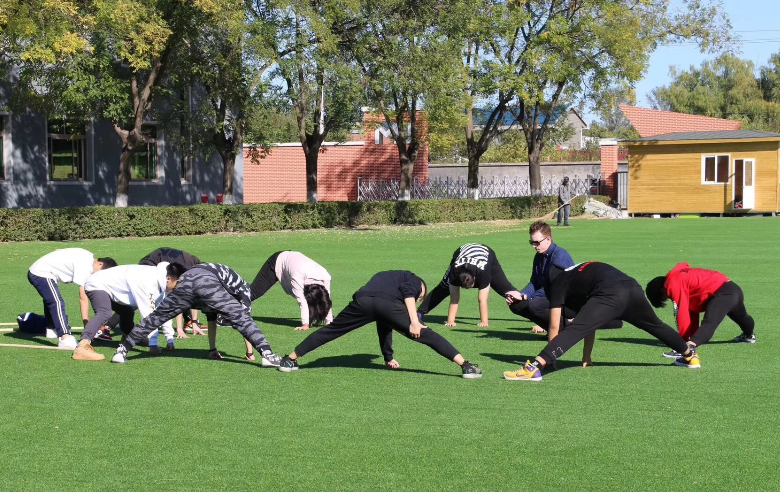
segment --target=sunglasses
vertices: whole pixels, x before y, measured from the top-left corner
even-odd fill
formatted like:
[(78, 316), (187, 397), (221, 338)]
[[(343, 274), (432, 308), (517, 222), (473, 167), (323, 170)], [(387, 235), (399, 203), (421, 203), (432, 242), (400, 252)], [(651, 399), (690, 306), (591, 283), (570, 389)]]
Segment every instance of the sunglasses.
[(546, 237), (539, 241), (529, 240), (529, 244), (533, 246), (534, 247), (536, 247), (543, 243), (546, 240), (550, 238)]

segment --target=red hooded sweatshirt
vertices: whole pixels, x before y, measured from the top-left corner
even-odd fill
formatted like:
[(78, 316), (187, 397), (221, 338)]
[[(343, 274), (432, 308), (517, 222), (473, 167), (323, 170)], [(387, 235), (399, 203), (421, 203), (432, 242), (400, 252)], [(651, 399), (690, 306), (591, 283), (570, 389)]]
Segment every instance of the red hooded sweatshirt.
[(698, 268), (691, 268), (688, 263), (679, 263), (667, 274), (664, 286), (669, 297), (675, 304), (676, 318), (679, 334), (688, 341), (699, 328), (699, 314), (705, 311), (709, 298), (725, 283), (730, 281), (725, 275), (717, 271)]

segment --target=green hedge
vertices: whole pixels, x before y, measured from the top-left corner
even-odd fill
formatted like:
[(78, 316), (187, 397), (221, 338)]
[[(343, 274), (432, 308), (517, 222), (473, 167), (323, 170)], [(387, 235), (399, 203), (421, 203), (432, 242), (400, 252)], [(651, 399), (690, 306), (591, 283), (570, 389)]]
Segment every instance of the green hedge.
[[(234, 205), (230, 206), (202, 205), (167, 207), (90, 207), (55, 209), (0, 209), (0, 241), (73, 240), (119, 237), (134, 237), (201, 234), (227, 232), (245, 232), (402, 224), (418, 224), (483, 220), (524, 219), (539, 217), (554, 210), (557, 206), (556, 197), (519, 197), (511, 198), (472, 200), (419, 200), (404, 202), (338, 202)], [(581, 215), (585, 197), (577, 197), (572, 203), (572, 215)], [(594, 197), (606, 203), (610, 200), (606, 197)]]

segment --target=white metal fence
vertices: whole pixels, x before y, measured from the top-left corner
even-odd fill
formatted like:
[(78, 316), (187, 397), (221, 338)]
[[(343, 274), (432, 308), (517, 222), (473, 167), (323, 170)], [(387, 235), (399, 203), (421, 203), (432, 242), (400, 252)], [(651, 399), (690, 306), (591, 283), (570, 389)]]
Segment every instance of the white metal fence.
[[(460, 177), (456, 179), (445, 178), (427, 179), (413, 178), (410, 191), (411, 199), (464, 199), (468, 197), (467, 179)], [(530, 180), (508, 178), (479, 179), (479, 198), (487, 198), (531, 196)], [(400, 184), (398, 179), (386, 180), (366, 180), (360, 177), (357, 184), (358, 201), (398, 200)], [(592, 195), (599, 194), (600, 186), (600, 176), (587, 176), (583, 178), (575, 176), (569, 180), (572, 187), (572, 195)], [(542, 182), (542, 195), (549, 196), (557, 195), (563, 178), (553, 177)]]

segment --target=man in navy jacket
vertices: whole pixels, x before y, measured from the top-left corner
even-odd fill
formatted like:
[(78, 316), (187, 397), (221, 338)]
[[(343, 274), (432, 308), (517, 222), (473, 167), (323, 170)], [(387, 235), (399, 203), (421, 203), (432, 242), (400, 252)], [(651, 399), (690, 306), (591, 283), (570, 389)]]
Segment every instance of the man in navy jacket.
[(566, 250), (553, 242), (551, 229), (549, 225), (542, 221), (536, 221), (529, 228), (530, 238), (529, 242), (536, 251), (533, 261), (532, 273), (529, 284), (520, 291), (520, 301), (513, 299), (510, 305), (511, 312), (528, 319), (536, 324), (533, 328), (534, 333), (545, 333), (549, 322), (550, 306), (544, 288), (549, 286), (549, 271), (551, 266), (555, 265), (562, 269), (568, 268), (574, 264), (571, 256)]

